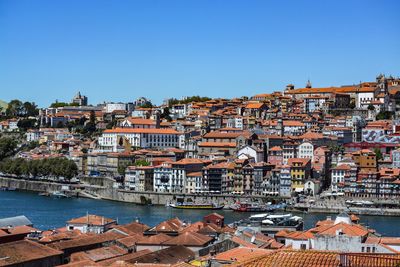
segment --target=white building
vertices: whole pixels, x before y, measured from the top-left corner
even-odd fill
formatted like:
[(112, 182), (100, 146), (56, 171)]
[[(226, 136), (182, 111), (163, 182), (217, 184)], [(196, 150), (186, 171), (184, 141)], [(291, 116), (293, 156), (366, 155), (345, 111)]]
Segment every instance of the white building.
[(314, 146), (312, 143), (308, 142), (304, 142), (298, 146), (298, 157), (301, 158), (310, 158), (313, 162), (314, 158)]
[(358, 108), (362, 108), (364, 103), (369, 103), (374, 100), (374, 92), (373, 90), (368, 88), (368, 90), (357, 92), (356, 97), (356, 107)]
[(335, 193), (342, 192), (343, 192), (343, 189), (341, 189), (345, 186), (341, 186), (339, 185), (344, 184), (346, 175), (351, 169), (349, 165), (345, 164), (341, 164), (336, 167), (331, 169), (331, 188), (332, 192), (337, 192)]
[(189, 173), (186, 175), (185, 192), (190, 193), (199, 193), (203, 191), (203, 177), (202, 172), (191, 172), (193, 173)]
[(239, 150), (237, 153), (237, 157), (240, 159), (247, 159), (254, 158), (255, 162), (259, 162), (263, 161), (263, 151), (247, 145), (247, 146), (244, 147), (240, 149)]
[(98, 142), (102, 150), (117, 152), (124, 144), (129, 143), (132, 147), (149, 148), (168, 148), (179, 147), (183, 148), (184, 142), (184, 138), (183, 134), (172, 129), (156, 129), (148, 128), (150, 129), (138, 128), (117, 128), (104, 131)]
[(36, 129), (29, 129), (26, 134), (26, 140), (29, 142), (35, 141), (39, 141), (39, 140), (41, 136), (42, 132)]
[(175, 118), (183, 118), (187, 116), (188, 114), (188, 104), (176, 104), (172, 106), (170, 112), (171, 116), (173, 116)]
[(172, 184), (172, 165), (169, 163), (164, 162), (160, 165), (154, 167), (154, 182), (153, 180), (154, 187), (154, 191), (157, 192), (171, 192)]
[(284, 166), (281, 166), (280, 176), (279, 195), (282, 197), (290, 197), (291, 195), (291, 179), (290, 166), (286, 165), (282, 165)]
[(87, 215), (82, 217), (73, 219), (67, 222), (67, 223), (66, 227), (68, 231), (77, 230), (81, 231), (83, 233), (93, 233), (100, 234), (105, 232), (111, 228), (112, 226), (116, 225), (116, 221), (102, 216), (92, 215), (87, 214)]
[(127, 110), (127, 104), (119, 102), (120, 103), (106, 103), (105, 109), (106, 113), (111, 113), (116, 110)]
[(235, 128), (243, 129), (243, 117), (235, 117)]

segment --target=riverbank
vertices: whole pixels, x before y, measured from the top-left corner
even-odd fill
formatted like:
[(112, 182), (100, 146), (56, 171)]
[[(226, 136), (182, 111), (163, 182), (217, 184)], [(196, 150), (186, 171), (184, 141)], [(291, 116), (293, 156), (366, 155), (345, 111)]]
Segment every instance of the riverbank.
[(52, 182), (29, 180), (1, 176), (0, 179), (0, 187), (17, 188), (15, 189), (36, 192), (48, 192), (61, 191), (65, 190), (65, 187), (69, 186), (73, 196), (76, 195), (83, 197), (92, 196), (106, 200), (139, 204), (164, 205), (178, 201), (182, 201), (204, 203), (209, 203), (211, 202), (220, 205), (229, 205), (239, 201), (255, 201), (259, 202), (276, 201), (280, 201), (280, 198), (267, 198), (264, 196), (253, 196), (249, 197), (230, 195), (210, 195), (162, 193), (156, 192), (138, 192), (114, 188), (114, 182), (112, 179), (101, 177), (103, 178), (85, 177), (80, 180), (84, 183), (79, 185), (73, 184), (70, 185)]
[[(188, 210), (174, 209), (162, 206), (154, 206), (138, 205), (130, 203), (82, 198), (51, 198), (39, 196), (36, 192), (20, 191), (0, 191), (0, 218), (24, 215), (28, 217), (33, 223), (35, 228), (45, 230), (64, 227), (66, 222), (72, 218), (81, 217), (88, 213), (95, 214), (115, 219), (121, 224), (128, 223), (135, 220), (138, 220), (150, 226), (153, 226), (168, 219), (177, 217), (187, 222), (196, 222), (202, 219), (206, 215), (214, 211), (204, 210)], [(400, 225), (400, 217), (360, 215), (361, 221), (365, 227), (374, 229), (380, 234), (387, 236), (398, 236), (399, 232), (396, 226)], [(318, 221), (324, 220), (328, 217), (335, 218), (337, 214), (307, 213), (292, 213), (304, 219), (304, 229), (309, 229), (315, 226)], [(235, 212), (230, 210), (218, 210), (217, 213), (223, 215), (227, 224), (243, 219), (247, 218), (254, 213)]]
[[(228, 206), (238, 201), (254, 201), (265, 202), (273, 200), (279, 201), (282, 199), (273, 199), (262, 196), (255, 196), (249, 197), (226, 195), (206, 195), (184, 194), (177, 194), (153, 192), (137, 192), (113, 188), (114, 181), (109, 178), (101, 178), (87, 177), (80, 179), (85, 183), (78, 185), (74, 184), (70, 185), (52, 182), (39, 181), (19, 179), (8, 177), (0, 177), (0, 187), (15, 188), (19, 190), (38, 192), (47, 192), (62, 191), (64, 187), (69, 186), (71, 195), (81, 197), (114, 201), (145, 205), (164, 205), (178, 201), (190, 201), (202, 203), (208, 203), (212, 202), (219, 205), (224, 205)], [(319, 214), (337, 214), (345, 211), (360, 215), (385, 216), (400, 216), (400, 209), (354, 207), (348, 208), (344, 205), (332, 207), (308, 206), (288, 207), (286, 211), (295, 212), (303, 212)]]
[(381, 216), (393, 216), (400, 217), (400, 209), (394, 209), (372, 208), (368, 208), (354, 207), (346, 208), (348, 207), (334, 208), (324, 208), (312, 207), (305, 209), (301, 209), (293, 207), (288, 207), (285, 211), (292, 212), (302, 212), (318, 214), (328, 214), (345, 212), (354, 214), (358, 215)]

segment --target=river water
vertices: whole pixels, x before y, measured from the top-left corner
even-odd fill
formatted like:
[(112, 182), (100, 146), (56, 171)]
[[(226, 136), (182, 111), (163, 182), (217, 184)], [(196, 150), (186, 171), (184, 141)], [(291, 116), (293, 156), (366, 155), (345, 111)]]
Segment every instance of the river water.
[[(201, 220), (203, 216), (212, 211), (192, 210), (180, 210), (169, 208), (162, 206), (144, 206), (126, 203), (102, 200), (96, 200), (81, 198), (71, 198), (59, 199), (48, 197), (40, 196), (36, 193), (19, 191), (0, 191), (0, 218), (11, 217), (11, 216), (24, 215), (30, 219), (36, 228), (44, 230), (63, 227), (69, 219), (83, 216), (87, 213), (105, 216), (110, 218), (117, 219), (120, 224), (127, 223), (137, 219), (146, 224), (152, 226), (170, 218), (177, 217), (188, 222), (195, 222)], [(400, 236), (400, 217), (366, 216), (360, 216), (362, 224), (374, 229), (379, 233), (386, 236)], [(304, 217), (305, 229), (312, 228), (318, 220), (323, 220), (330, 214), (295, 214)], [(252, 213), (241, 213), (228, 210), (216, 211), (225, 216), (225, 222), (228, 223), (248, 217)], [(331, 214), (333, 219), (336, 214)]]

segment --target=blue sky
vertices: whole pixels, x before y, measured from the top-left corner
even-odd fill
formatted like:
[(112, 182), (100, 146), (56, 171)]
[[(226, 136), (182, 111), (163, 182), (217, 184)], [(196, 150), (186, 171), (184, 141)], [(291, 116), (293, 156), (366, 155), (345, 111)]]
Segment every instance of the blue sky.
[(314, 87), (349, 84), (373, 80), (378, 73), (400, 75), (400, 18), (398, 14), (400, 1), (337, 0), (327, 1), (208, 0), (146, 0), (140, 1), (106, 0), (0, 0), (0, 99), (8, 101), (15, 98), (33, 101), (45, 107), (56, 99), (68, 102), (78, 90), (89, 97), (89, 102), (93, 104), (104, 101), (133, 101), (139, 96), (146, 96), (159, 104), (164, 98), (191, 95), (200, 95), (216, 97), (231, 97), (282, 90), (288, 82), (302, 88), (309, 78)]

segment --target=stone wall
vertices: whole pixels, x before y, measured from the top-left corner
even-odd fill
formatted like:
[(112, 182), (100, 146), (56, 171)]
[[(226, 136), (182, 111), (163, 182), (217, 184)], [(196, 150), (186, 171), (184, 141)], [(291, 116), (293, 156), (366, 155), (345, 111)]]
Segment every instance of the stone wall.
[(0, 187), (15, 188), (21, 190), (34, 191), (38, 192), (55, 191), (60, 191), (62, 186), (62, 184), (39, 181), (37, 181), (25, 180), (12, 178), (0, 177)]
[[(201, 203), (208, 203), (212, 202), (218, 204), (232, 204), (238, 201), (254, 201), (267, 202), (266, 198), (262, 196), (247, 197), (227, 195), (206, 195), (184, 194), (174, 194), (150, 192), (137, 192), (112, 188), (113, 181), (108, 178), (85, 178), (80, 180), (86, 183), (84, 190), (89, 193), (100, 197), (107, 200), (135, 203), (138, 204), (145, 204), (164, 205), (168, 203), (173, 203), (177, 201), (191, 201)], [(21, 190), (45, 192), (61, 191), (62, 184), (40, 181), (26, 180), (7, 177), (0, 177), (0, 187), (12, 187)], [(94, 185), (89, 185), (88, 182), (93, 182)]]

